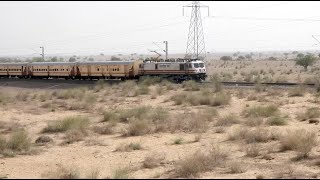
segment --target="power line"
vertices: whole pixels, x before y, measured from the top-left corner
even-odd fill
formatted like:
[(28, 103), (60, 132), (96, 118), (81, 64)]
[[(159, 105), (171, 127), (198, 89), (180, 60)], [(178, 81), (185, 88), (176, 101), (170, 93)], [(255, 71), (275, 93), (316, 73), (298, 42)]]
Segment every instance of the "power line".
[(310, 19), (294, 18), (264, 18), (248, 17), (242, 17), (226, 16), (211, 16), (207, 18), (217, 18), (226, 19), (243, 20), (256, 20), (273, 21), (302, 21), (319, 22), (320, 20), (320, 19)]

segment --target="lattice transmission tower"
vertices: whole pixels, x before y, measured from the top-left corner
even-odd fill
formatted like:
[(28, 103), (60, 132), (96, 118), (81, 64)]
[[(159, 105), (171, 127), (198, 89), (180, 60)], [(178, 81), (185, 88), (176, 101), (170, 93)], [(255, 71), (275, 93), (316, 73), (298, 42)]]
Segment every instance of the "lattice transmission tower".
[(183, 16), (184, 14), (184, 8), (187, 7), (192, 7), (191, 17), (190, 21), (188, 37), (186, 52), (185, 58), (190, 59), (204, 59), (206, 55), (204, 37), (202, 24), (201, 13), (200, 8), (203, 7), (208, 8), (208, 17), (209, 15), (209, 7), (201, 4), (199, 1), (193, 1), (192, 5), (183, 6)]

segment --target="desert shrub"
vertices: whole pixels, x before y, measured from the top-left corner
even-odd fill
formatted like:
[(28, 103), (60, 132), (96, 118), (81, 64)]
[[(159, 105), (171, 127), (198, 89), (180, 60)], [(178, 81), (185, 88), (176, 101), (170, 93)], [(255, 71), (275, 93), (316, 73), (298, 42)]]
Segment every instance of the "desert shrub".
[(239, 123), (239, 119), (234, 115), (231, 114), (217, 120), (215, 124), (215, 126), (230, 126), (234, 124), (238, 124)]
[(144, 168), (148, 168), (151, 169), (159, 166), (161, 162), (165, 159), (165, 156), (162, 154), (157, 153), (153, 153), (145, 157), (144, 161), (143, 162), (143, 166)]
[(160, 77), (141, 77), (143, 78), (139, 79), (139, 85), (146, 86), (148, 86), (160, 83), (162, 80)]
[(294, 88), (289, 90), (288, 95), (290, 97), (300, 97), (304, 96), (305, 91), (306, 91), (304, 86), (297, 86), (299, 87), (294, 87)]
[(169, 118), (169, 113), (167, 109), (160, 107), (156, 107), (158, 108), (150, 109), (149, 113), (148, 118), (155, 122), (162, 122), (168, 118)]
[(55, 170), (51, 172), (46, 173), (41, 176), (43, 176), (47, 178), (54, 179), (80, 179), (80, 173), (78, 169), (76, 168), (68, 168), (64, 166), (59, 165), (59, 167)]
[(210, 81), (212, 82), (214, 90), (214, 92), (219, 92), (223, 90), (223, 87), (220, 79), (218, 75), (219, 74), (215, 74), (210, 76)]
[(244, 110), (243, 114), (244, 112), (245, 117), (268, 117), (276, 115), (279, 111), (277, 106), (273, 105), (269, 105), (267, 106), (257, 106), (249, 108), (245, 110)]
[(249, 126), (253, 127), (262, 125), (264, 123), (264, 119), (261, 117), (248, 117), (250, 118), (246, 119), (245, 123), (248, 127)]
[(215, 133), (224, 133), (226, 129), (225, 127), (219, 126), (215, 128)]
[(84, 98), (85, 94), (85, 90), (83, 89), (69, 89), (67, 90), (59, 91), (57, 94), (57, 98), (60, 99), (73, 99), (82, 100)]
[(215, 94), (215, 95), (211, 103), (209, 104), (212, 106), (218, 106), (230, 104), (229, 103), (231, 99), (231, 96), (229, 94), (221, 93), (222, 92)]
[(199, 91), (200, 89), (199, 84), (194, 81), (185, 81), (182, 83), (182, 87), (187, 91)]
[(113, 173), (112, 179), (129, 179), (130, 177), (130, 170), (127, 168), (118, 168), (120, 169), (116, 169)]
[(198, 113), (200, 117), (198, 118), (203, 118), (207, 120), (208, 121), (213, 121), (213, 119), (219, 116), (219, 111), (218, 113), (217, 109), (210, 107), (208, 108), (207, 108), (204, 110)]
[(265, 92), (267, 88), (265, 87), (267, 86), (260, 83), (256, 83), (258, 84), (255, 84), (255, 91), (258, 92)]
[(268, 124), (272, 126), (282, 126), (287, 124), (287, 123), (286, 119), (280, 116), (273, 116), (269, 118), (268, 117), (267, 124)]
[(89, 103), (83, 102), (73, 102), (68, 106), (68, 110), (81, 110), (90, 109), (91, 105), (87, 104)]
[(136, 150), (140, 150), (142, 149), (142, 145), (141, 147), (140, 143), (132, 143), (128, 144), (121, 144), (117, 147), (115, 151), (126, 152), (128, 152)]
[(98, 92), (102, 90), (105, 86), (106, 85), (104, 80), (101, 79), (97, 81), (95, 86), (94, 87), (95, 92)]
[(115, 125), (111, 124), (107, 124), (109, 125), (101, 126), (95, 126), (93, 129), (94, 132), (100, 134), (106, 135), (106, 134), (108, 135), (113, 133), (113, 126)]
[(140, 86), (139, 86), (136, 90), (135, 94), (138, 95), (145, 95), (149, 94), (150, 89), (149, 88), (148, 86), (144, 85)]
[(244, 173), (246, 170), (243, 164), (243, 163), (233, 161), (229, 163), (230, 171), (230, 173), (234, 174), (237, 173)]
[(86, 104), (92, 104), (96, 102), (97, 100), (97, 99), (96, 95), (92, 94), (87, 94), (89, 95), (86, 95), (84, 99)]
[(88, 118), (79, 116), (69, 116), (71, 117), (67, 117), (62, 120), (53, 121), (48, 123), (47, 127), (46, 127), (41, 131), (44, 133), (51, 133), (60, 132), (64, 132), (71, 129), (78, 129), (82, 131), (86, 131), (84, 130), (89, 126), (89, 122)]
[(246, 150), (246, 156), (251, 157), (256, 157), (260, 155), (261, 148), (259, 144), (255, 143), (254, 143), (247, 145)]
[(160, 107), (156, 107), (158, 108), (153, 109), (148, 116), (148, 120), (149, 119), (152, 121), (154, 128), (153, 127), (154, 132), (159, 132), (168, 130), (167, 129), (167, 121), (169, 120), (170, 116), (170, 114), (168, 110), (164, 108)]
[(167, 129), (172, 133), (177, 132), (194, 133), (199, 133), (206, 132), (208, 128), (209, 122), (204, 118), (198, 118), (198, 114), (194, 113), (189, 113), (185, 114), (180, 114), (176, 116), (178, 117), (173, 117), (167, 124)]
[(176, 138), (175, 140), (174, 138), (174, 143), (172, 143), (178, 145), (183, 143), (184, 139), (182, 138)]
[(16, 99), (19, 101), (27, 101), (29, 96), (29, 93), (27, 92), (20, 92), (15, 96), (15, 100)]
[(31, 145), (31, 141), (28, 135), (25, 131), (17, 131), (12, 134), (6, 144), (6, 148), (11, 150), (14, 151), (20, 152), (23, 151), (28, 151), (30, 149)]
[(187, 96), (187, 93), (180, 93), (182, 94), (178, 94), (171, 97), (172, 101), (174, 101), (175, 105), (179, 105), (183, 104)]
[(298, 152), (300, 157), (307, 157), (313, 148), (314, 147), (317, 145), (317, 135), (315, 132), (311, 132), (304, 129), (300, 129), (293, 131), (289, 131), (284, 135), (280, 138), (280, 142), (282, 146), (282, 150), (284, 151), (287, 150), (293, 150)]
[(0, 137), (0, 153), (2, 153), (6, 148), (6, 141), (1, 135)]
[(248, 132), (248, 128), (246, 127), (240, 127), (242, 126), (238, 127), (234, 129), (230, 132), (228, 134), (228, 140), (234, 141), (235, 140), (241, 140), (246, 138)]
[(64, 143), (70, 144), (75, 142), (83, 140), (84, 138), (87, 134), (85, 131), (82, 131), (78, 129), (71, 129), (66, 131), (65, 139)]
[(8, 95), (1, 92), (0, 93), (0, 103), (2, 104), (6, 104), (11, 101), (11, 96)]
[(139, 136), (151, 133), (152, 127), (152, 123), (151, 125), (150, 121), (144, 120), (138, 120), (134, 119), (130, 121), (127, 128), (123, 134), (123, 136)]
[(250, 130), (246, 133), (245, 137), (245, 141), (248, 143), (254, 143), (258, 142), (258, 143), (262, 142), (264, 143), (274, 139), (274, 137), (270, 132), (270, 131), (264, 128), (257, 128)]
[(312, 108), (308, 108), (304, 113), (300, 113), (297, 115), (297, 119), (300, 120), (306, 120), (315, 118), (319, 118), (320, 116), (320, 109), (316, 107), (310, 107)]
[(105, 111), (103, 114), (103, 120), (100, 122), (106, 122), (118, 120), (116, 119), (118, 118), (116, 113), (109, 111)]
[(194, 178), (199, 176), (199, 173), (208, 171), (212, 170), (216, 167), (223, 166), (226, 160), (227, 156), (227, 155), (217, 148), (213, 148), (208, 152), (207, 153), (198, 151), (195, 153), (176, 163), (174, 171), (174, 177), (187, 178)]
[(122, 122), (127, 122), (130, 118), (141, 119), (145, 118), (147, 114), (152, 108), (148, 106), (140, 106), (135, 108), (129, 109), (121, 109), (117, 111), (119, 120)]

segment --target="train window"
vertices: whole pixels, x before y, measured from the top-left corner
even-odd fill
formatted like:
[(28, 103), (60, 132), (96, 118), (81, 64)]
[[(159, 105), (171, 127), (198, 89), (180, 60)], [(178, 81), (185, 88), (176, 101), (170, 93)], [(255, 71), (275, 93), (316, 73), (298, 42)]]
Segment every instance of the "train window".
[(119, 67), (117, 70), (119, 71)]
[(69, 71), (68, 68), (67, 71)]
[(197, 68), (199, 68), (199, 64), (198, 63), (194, 63), (194, 67)]
[(180, 64), (180, 70), (185, 70), (185, 64)]
[(204, 68), (204, 63), (199, 63), (200, 68)]
[(188, 67), (191, 68), (192, 68), (191, 64), (188, 64)]
[(99, 68), (97, 68), (97, 71), (99, 71)]

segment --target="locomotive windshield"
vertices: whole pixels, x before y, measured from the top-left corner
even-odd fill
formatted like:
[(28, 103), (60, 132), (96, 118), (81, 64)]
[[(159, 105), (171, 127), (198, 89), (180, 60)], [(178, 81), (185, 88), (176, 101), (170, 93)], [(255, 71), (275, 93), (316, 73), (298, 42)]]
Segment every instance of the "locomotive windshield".
[(194, 67), (197, 68), (204, 68), (204, 63), (194, 63)]

